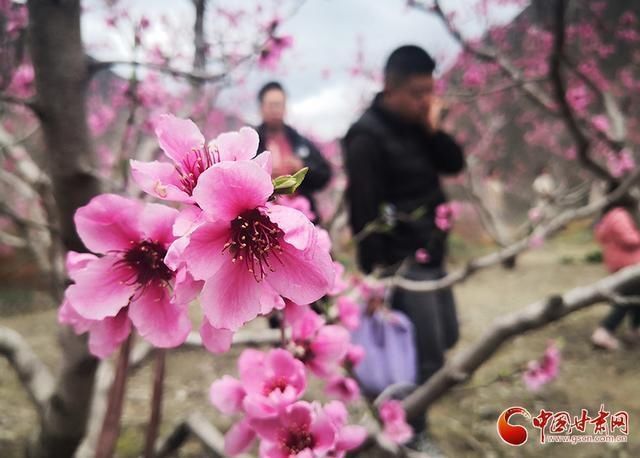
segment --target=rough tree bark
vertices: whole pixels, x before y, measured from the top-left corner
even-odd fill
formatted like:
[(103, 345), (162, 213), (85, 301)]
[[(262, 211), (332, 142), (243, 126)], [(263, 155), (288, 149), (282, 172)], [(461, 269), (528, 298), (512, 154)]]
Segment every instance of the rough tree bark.
[[(44, 134), (49, 172), (52, 182), (59, 218), (61, 237), (66, 250), (86, 251), (74, 227), (73, 216), (77, 208), (83, 205), (100, 192), (100, 183), (94, 174), (93, 151), (86, 120), (86, 108), (87, 62), (81, 39), (80, 26), (80, 0), (29, 0), (27, 4), (29, 15), (29, 47), (34, 68), (37, 94), (35, 102)], [(45, 406), (39, 430), (29, 448), (29, 455), (35, 457), (64, 457), (71, 456), (84, 436), (97, 364), (97, 360), (88, 353), (84, 338), (77, 337), (69, 329), (60, 332), (60, 342), (63, 352), (62, 363), (54, 391)]]

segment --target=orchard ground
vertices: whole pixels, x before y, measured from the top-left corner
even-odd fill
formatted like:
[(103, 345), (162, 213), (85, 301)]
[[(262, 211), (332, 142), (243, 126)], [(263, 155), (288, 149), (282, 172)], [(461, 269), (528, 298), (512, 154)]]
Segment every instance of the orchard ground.
[[(614, 354), (594, 350), (588, 341), (592, 330), (607, 311), (607, 305), (598, 305), (572, 315), (543, 329), (522, 335), (509, 342), (464, 385), (454, 389), (434, 405), (430, 412), (432, 434), (447, 456), (544, 457), (640, 457), (640, 397), (637, 390), (640, 385), (640, 347), (628, 348)], [(575, 225), (558, 238), (520, 257), (517, 268), (511, 271), (496, 267), (478, 273), (455, 289), (461, 323), (461, 340), (451, 353), (459, 351), (479, 337), (493, 319), (514, 311), (546, 295), (565, 291), (576, 286), (588, 284), (607, 274), (602, 264), (587, 261), (598, 251), (590, 235), (588, 223)], [(623, 410), (629, 411), (631, 428), (627, 444), (539, 445), (537, 433), (528, 423), (529, 441), (522, 447), (511, 447), (503, 443), (496, 434), (496, 421), (499, 414), (509, 406), (523, 406), (535, 416), (541, 409), (556, 411), (565, 410), (575, 416), (585, 407), (592, 416), (603, 403), (612, 412)], [(227, 356), (215, 357), (198, 350), (177, 350), (169, 352), (162, 433), (167, 434), (176, 423), (195, 410), (201, 411), (222, 430), (229, 427), (233, 419), (221, 417), (208, 402), (208, 388), (212, 381), (225, 373), (235, 373), (235, 361), (241, 349), (234, 349)], [(8, 304), (32, 304), (40, 300), (36, 293), (15, 289), (0, 289), (0, 323), (16, 330), (26, 337), (39, 356), (54, 369), (57, 365), (56, 318), (54, 310), (34, 309), (28, 313), (16, 314)], [(0, 359), (0, 457), (21, 456), (21, 443), (34, 429), (37, 417), (15, 374), (6, 361)], [(151, 365), (147, 365), (133, 376), (128, 386), (123, 429), (118, 445), (118, 457), (137, 457), (142, 447), (145, 424), (147, 420), (151, 380)], [(523, 383), (519, 372), (529, 361), (542, 355), (549, 339), (556, 339), (561, 347), (563, 361), (558, 378), (537, 393), (530, 393)], [(491, 249), (476, 243), (470, 245), (455, 237), (451, 240), (452, 269), (466, 258)], [(186, 457), (203, 456), (199, 442), (191, 438), (177, 456)], [(264, 326), (263, 319), (251, 326)], [(13, 266), (14, 275), (20, 267)]]

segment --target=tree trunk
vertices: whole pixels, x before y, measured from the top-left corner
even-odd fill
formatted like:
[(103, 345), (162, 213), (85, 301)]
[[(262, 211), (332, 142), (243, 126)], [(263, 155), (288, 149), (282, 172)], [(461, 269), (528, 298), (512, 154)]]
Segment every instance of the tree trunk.
[[(29, 13), (29, 47), (34, 68), (37, 93), (36, 103), (45, 139), (47, 168), (51, 178), (59, 218), (62, 241), (66, 250), (86, 251), (74, 227), (73, 217), (76, 210), (100, 192), (100, 184), (94, 173), (93, 146), (88, 132), (86, 110), (87, 61), (81, 40), (80, 25), (80, 0), (29, 0), (27, 4)], [(97, 363), (96, 359), (88, 353), (85, 338), (76, 337), (69, 328), (60, 331), (60, 342), (63, 354), (61, 367), (54, 392), (44, 409), (39, 430), (30, 446), (29, 455), (36, 457), (71, 457), (85, 433)]]

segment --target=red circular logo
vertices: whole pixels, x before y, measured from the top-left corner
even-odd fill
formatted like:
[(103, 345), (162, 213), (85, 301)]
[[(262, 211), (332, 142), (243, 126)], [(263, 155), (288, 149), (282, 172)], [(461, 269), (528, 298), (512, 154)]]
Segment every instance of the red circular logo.
[(526, 442), (528, 435), (526, 428), (520, 425), (514, 425), (508, 422), (510, 418), (515, 415), (521, 415), (528, 419), (532, 418), (526, 409), (518, 406), (514, 406), (509, 408), (502, 412), (497, 421), (497, 431), (502, 440), (508, 444), (514, 446), (521, 446)]

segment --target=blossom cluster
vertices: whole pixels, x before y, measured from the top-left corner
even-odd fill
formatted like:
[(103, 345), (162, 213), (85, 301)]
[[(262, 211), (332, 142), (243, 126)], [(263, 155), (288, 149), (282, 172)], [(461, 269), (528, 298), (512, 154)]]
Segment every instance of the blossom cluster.
[[(295, 189), (304, 173), (272, 179), (270, 152), (258, 152), (258, 134), (250, 127), (222, 134), (208, 143), (194, 122), (164, 114), (154, 126), (158, 142), (166, 157), (152, 162), (131, 161), (131, 174), (136, 184), (150, 196), (166, 203), (152, 203), (113, 194), (101, 194), (76, 211), (74, 224), (89, 253), (68, 253), (67, 268), (71, 282), (59, 311), (59, 322), (71, 325), (77, 333), (89, 333), (89, 350), (98, 357), (108, 357), (134, 331), (155, 347), (168, 348), (181, 345), (192, 330), (190, 303), (197, 299), (202, 313), (200, 329), (203, 345), (212, 353), (223, 353), (230, 349), (234, 333), (258, 316), (279, 315), (283, 333), (281, 347), (266, 352), (246, 349), (238, 360), (239, 379), (226, 375), (212, 384), (210, 401), (223, 413), (243, 416), (226, 434), (226, 451), (230, 456), (246, 450), (259, 438), (260, 456), (341, 456), (360, 445), (368, 434), (364, 427), (348, 424), (346, 404), (361, 400), (359, 384), (351, 374), (364, 355), (364, 349), (351, 343), (351, 332), (359, 327), (363, 308), (349, 292), (343, 266), (330, 258), (331, 243), (327, 232), (311, 224), (309, 210), (296, 199), (279, 195)], [(404, 442), (412, 435), (400, 404), (383, 403), (378, 415), (390, 440)], [(321, 379), (328, 402), (304, 401), (309, 375)], [(371, 288), (364, 282), (357, 282), (354, 287), (365, 297)]]
[(256, 317), (284, 307), (286, 298), (298, 304), (309, 304), (321, 298), (332, 288), (335, 274), (329, 251), (330, 240), (298, 210), (272, 202), (274, 195), (269, 151), (257, 154), (258, 134), (250, 128), (223, 134), (208, 143), (192, 121), (164, 115), (156, 125), (156, 136), (168, 160), (148, 162), (131, 161), (132, 176), (141, 189), (156, 198), (178, 204), (180, 209), (157, 203), (147, 203), (111, 194), (100, 195), (78, 210), (75, 219), (78, 234), (91, 254), (68, 253), (67, 265), (73, 284), (68, 288), (59, 314), (61, 322), (73, 325), (77, 332), (89, 332), (91, 352), (101, 357), (109, 355), (128, 335), (133, 326), (143, 338), (158, 347), (175, 347), (184, 342), (191, 328), (187, 305), (198, 296), (204, 315), (200, 331), (205, 345), (210, 351), (221, 352), (228, 350), (234, 332)]

